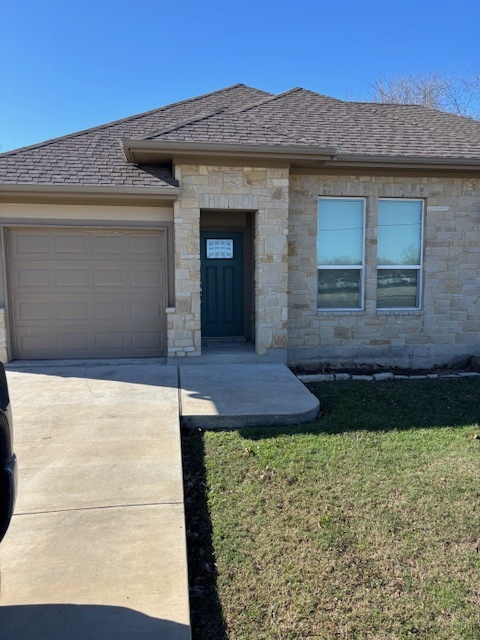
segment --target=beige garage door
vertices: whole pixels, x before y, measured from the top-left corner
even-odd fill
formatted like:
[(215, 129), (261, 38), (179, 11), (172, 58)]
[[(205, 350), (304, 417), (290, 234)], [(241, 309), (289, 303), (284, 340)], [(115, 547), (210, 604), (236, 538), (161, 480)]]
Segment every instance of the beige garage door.
[(58, 358), (148, 357), (165, 355), (166, 345), (165, 310), (167, 306), (167, 277), (166, 240), (164, 232), (79, 229), (70, 230), (64, 229), (18, 229), (10, 231), (10, 272), (16, 357), (33, 359)]

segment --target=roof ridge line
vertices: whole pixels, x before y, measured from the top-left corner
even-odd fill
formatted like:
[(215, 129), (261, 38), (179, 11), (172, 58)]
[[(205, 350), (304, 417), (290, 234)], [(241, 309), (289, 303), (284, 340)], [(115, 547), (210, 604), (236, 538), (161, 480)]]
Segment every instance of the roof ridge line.
[(473, 117), (463, 115), (447, 111), (437, 108), (414, 103), (376, 102), (378, 101), (358, 100), (354, 100), (345, 102), (350, 105), (368, 106), (387, 107), (391, 107), (404, 110), (407, 108), (412, 108), (419, 109), (425, 112), (432, 113), (442, 116), (459, 118), (461, 121), (474, 122), (480, 122), (480, 121)]
[(232, 113), (238, 113), (247, 111), (256, 107), (267, 103), (281, 98), (287, 95), (300, 91), (305, 90), (301, 87), (295, 87), (279, 94), (275, 94), (269, 97), (256, 102), (249, 105), (245, 107), (242, 107), (236, 110), (232, 110)]
[(0, 157), (12, 155), (32, 149), (48, 146), (59, 141), (79, 137), (88, 133), (108, 128), (130, 120), (133, 121), (156, 112), (160, 112), (179, 105), (193, 102), (221, 92), (230, 91), (239, 87), (246, 87), (254, 89), (256, 87), (249, 87), (243, 83), (238, 83), (228, 87), (203, 94), (192, 98), (190, 98), (142, 112), (142, 113), (129, 116), (100, 125), (95, 126), (75, 132), (56, 137), (51, 139), (0, 153)]
[[(414, 103), (407, 103), (385, 102), (381, 102), (373, 100), (349, 100), (347, 104), (360, 105), (372, 105), (381, 106), (408, 107), (417, 107), (425, 110), (438, 112), (441, 113), (448, 113), (432, 107), (426, 107), (426, 106)], [(456, 114), (448, 114), (451, 115), (458, 115)]]
[[(417, 104), (392, 103), (370, 102), (349, 102), (349, 104), (367, 106), (380, 107), (377, 113), (384, 121), (393, 116), (394, 121), (402, 126), (409, 126), (418, 129), (419, 127), (427, 131), (435, 133), (439, 131), (439, 125), (430, 119), (425, 123), (421, 123), (417, 120), (409, 120), (407, 116), (406, 110), (413, 108), (418, 109), (429, 116), (434, 115), (447, 118), (454, 117), (463, 124), (470, 124), (475, 123), (480, 124), (480, 120), (464, 116)], [(446, 128), (444, 131), (442, 126), (442, 134), (446, 140), (459, 140), (459, 135), (458, 131)], [(383, 109), (383, 107), (394, 107), (394, 109)], [(462, 140), (466, 139), (463, 131), (462, 133)]]
[(246, 116), (254, 122), (256, 126), (269, 132), (273, 131), (278, 135), (285, 139), (297, 144), (302, 138), (297, 138), (287, 134), (271, 124), (266, 124), (260, 121), (255, 115), (250, 113), (244, 114), (240, 109), (232, 110), (224, 108), (211, 113), (205, 113), (185, 120), (174, 125), (142, 139), (145, 140), (150, 140), (155, 136), (169, 133), (198, 122), (214, 117), (223, 113), (227, 117), (234, 117), (241, 114)]
[(205, 120), (216, 115), (226, 112), (228, 113), (228, 109), (222, 108), (211, 112), (199, 114), (196, 116), (180, 121), (173, 125), (166, 127), (150, 134), (140, 139), (145, 140), (153, 139), (151, 138), (168, 133), (179, 129), (202, 120)]
[(241, 107), (235, 111), (231, 112), (244, 112), (262, 105), (284, 97), (288, 95), (300, 92), (304, 92), (312, 95), (321, 97), (338, 103), (349, 104), (349, 102), (338, 98), (334, 98), (325, 94), (310, 90), (303, 87), (295, 87), (291, 89), (281, 93), (272, 95), (272, 96), (243, 107)]

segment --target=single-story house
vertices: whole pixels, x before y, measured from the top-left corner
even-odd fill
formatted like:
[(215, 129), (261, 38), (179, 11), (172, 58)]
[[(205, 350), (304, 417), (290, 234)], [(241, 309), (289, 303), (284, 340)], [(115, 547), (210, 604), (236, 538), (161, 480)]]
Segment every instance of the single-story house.
[(429, 367), (460, 355), (478, 353), (480, 345), (479, 282), (480, 252), (480, 122), (416, 106), (347, 102), (299, 88), (275, 95), (241, 84), (83, 131), (0, 155), (0, 359), (132, 357), (168, 357), (173, 361), (198, 357), (205, 340), (242, 338), (254, 343), (259, 360), (270, 362)]

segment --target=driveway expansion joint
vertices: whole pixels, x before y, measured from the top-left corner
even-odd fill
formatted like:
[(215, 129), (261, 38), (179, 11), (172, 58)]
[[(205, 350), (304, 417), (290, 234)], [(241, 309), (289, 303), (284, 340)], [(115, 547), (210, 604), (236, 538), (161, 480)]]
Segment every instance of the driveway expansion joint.
[(98, 510), (113, 509), (123, 509), (140, 507), (169, 506), (174, 506), (176, 505), (183, 506), (183, 501), (175, 501), (169, 502), (165, 501), (163, 502), (137, 503), (131, 504), (105, 505), (100, 505), (67, 509), (56, 509), (37, 511), (33, 511), (15, 512), (13, 517), (43, 515), (57, 513), (67, 513)]

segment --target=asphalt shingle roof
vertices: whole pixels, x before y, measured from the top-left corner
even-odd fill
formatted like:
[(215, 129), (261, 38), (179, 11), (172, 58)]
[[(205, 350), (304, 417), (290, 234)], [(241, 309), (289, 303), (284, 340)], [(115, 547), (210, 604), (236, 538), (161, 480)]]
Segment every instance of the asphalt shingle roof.
[(302, 89), (296, 89), (226, 114), (215, 114), (158, 135), (153, 139), (176, 141), (201, 141), (299, 146), (308, 146), (322, 148), (336, 147), (340, 154), (365, 155), (389, 157), (398, 156), (417, 158), (480, 158), (480, 122), (414, 105), (398, 105), (344, 102)]
[(480, 160), (480, 122), (413, 105), (398, 105), (346, 102), (299, 88), (275, 95), (240, 84), (225, 89), (81, 132), (0, 155), (0, 184), (17, 184), (152, 187), (177, 186), (168, 170), (160, 167), (130, 164), (126, 161), (119, 142), (121, 138), (170, 142), (266, 145), (293, 147), (336, 148), (340, 155), (366, 155), (383, 157), (463, 159)]
[(263, 91), (239, 84), (228, 88), (94, 128), (28, 147), (0, 154), (0, 184), (15, 184), (104, 186), (159, 187), (177, 186), (173, 176), (165, 169), (139, 166), (127, 163), (119, 142), (121, 138), (144, 138), (149, 132), (173, 126), (180, 121), (220, 109), (232, 109), (270, 95)]

